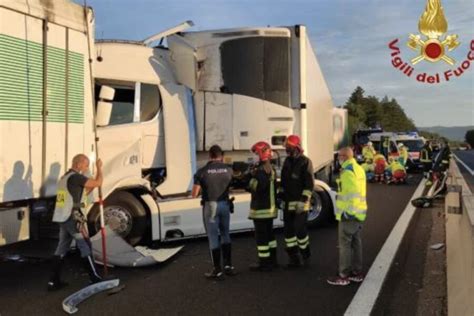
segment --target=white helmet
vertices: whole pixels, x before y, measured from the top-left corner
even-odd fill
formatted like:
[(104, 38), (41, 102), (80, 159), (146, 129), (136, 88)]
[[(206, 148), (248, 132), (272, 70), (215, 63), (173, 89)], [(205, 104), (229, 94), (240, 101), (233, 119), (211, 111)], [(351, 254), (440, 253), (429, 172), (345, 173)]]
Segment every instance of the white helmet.
[(399, 143), (398, 146), (398, 148), (401, 148), (405, 145), (403, 143)]
[(367, 144), (368, 146), (372, 146), (373, 144), (370, 140)]

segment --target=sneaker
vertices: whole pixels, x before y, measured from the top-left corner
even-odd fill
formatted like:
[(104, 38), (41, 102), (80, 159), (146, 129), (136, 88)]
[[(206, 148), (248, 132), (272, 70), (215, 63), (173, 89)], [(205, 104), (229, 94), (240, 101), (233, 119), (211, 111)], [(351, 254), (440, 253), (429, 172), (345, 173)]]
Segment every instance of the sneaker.
[(229, 265), (226, 265), (224, 268), (224, 274), (229, 276), (233, 276), (237, 275), (237, 272), (236, 272), (234, 267)]
[(224, 275), (223, 272), (214, 268), (212, 271), (204, 274), (207, 279), (222, 280)]
[(349, 278), (345, 277), (337, 276), (333, 277), (331, 277), (327, 279), (327, 282), (332, 285), (341, 286), (346, 286), (350, 284), (350, 282)]
[(360, 283), (364, 281), (364, 277), (366, 277), (361, 273), (353, 273), (347, 278), (351, 281), (356, 283)]
[(50, 291), (56, 291), (61, 289), (67, 286), (68, 284), (68, 283), (60, 281), (57, 282), (49, 281), (47, 285), (47, 290)]

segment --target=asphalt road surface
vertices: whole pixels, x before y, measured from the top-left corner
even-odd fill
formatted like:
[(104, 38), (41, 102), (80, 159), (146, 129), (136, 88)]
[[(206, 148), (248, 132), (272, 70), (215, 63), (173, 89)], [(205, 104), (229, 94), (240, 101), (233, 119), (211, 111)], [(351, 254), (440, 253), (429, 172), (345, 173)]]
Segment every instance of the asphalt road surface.
[[(140, 269), (112, 269), (112, 273), (120, 278), (126, 289), (114, 295), (98, 294), (79, 305), (78, 315), (270, 315), (342, 315), (359, 287), (355, 284), (345, 287), (334, 287), (326, 284), (326, 277), (336, 274), (338, 261), (336, 225), (311, 230), (310, 237), (313, 260), (310, 269), (291, 271), (281, 269), (268, 273), (250, 272), (247, 267), (256, 260), (255, 242), (251, 233), (233, 236), (234, 264), (241, 274), (223, 281), (208, 281), (202, 275), (211, 267), (206, 239), (186, 242), (184, 250), (166, 264)], [(65, 315), (60, 304), (64, 298), (86, 285), (87, 278), (76, 257), (72, 256), (67, 261), (64, 274), (69, 286), (59, 292), (49, 293), (45, 290), (50, 268), (48, 261), (0, 262), (0, 315)], [(367, 271), (416, 188), (420, 179), (419, 175), (411, 177), (409, 185), (392, 185), (370, 184), (368, 190), (369, 214), (363, 232), (365, 270)], [(283, 250), (283, 236), (280, 230), (278, 235), (280, 263), (286, 263), (286, 255)]]
[(454, 153), (464, 164), (468, 166), (471, 170), (469, 170), (462, 164), (457, 161), (457, 163), (461, 173), (466, 181), (472, 192), (474, 192), (474, 175), (470, 173), (472, 172), (470, 171), (474, 171), (474, 150), (470, 150), (466, 151), (455, 151)]

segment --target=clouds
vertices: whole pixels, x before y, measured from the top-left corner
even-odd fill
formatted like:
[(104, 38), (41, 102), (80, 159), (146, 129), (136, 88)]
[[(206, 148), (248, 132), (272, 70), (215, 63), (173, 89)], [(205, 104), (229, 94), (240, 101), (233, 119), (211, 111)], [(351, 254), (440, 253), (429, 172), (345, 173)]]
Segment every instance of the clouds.
[[(396, 1), (374, 0), (291, 0), (176, 0), (172, 1), (156, 0), (88, 0), (89, 4), (94, 8), (97, 18), (96, 28), (98, 37), (130, 39), (142, 39), (159, 31), (190, 19), (195, 22), (194, 30), (212, 29), (245, 26), (287, 25), (306, 24), (309, 34), (336, 105), (344, 104), (356, 85), (362, 86), (368, 94), (382, 97), (386, 94), (397, 99), (418, 126), (439, 125), (474, 125), (474, 64), (461, 78), (435, 86), (422, 84), (404, 75), (392, 67), (388, 43), (395, 38), (400, 38), (399, 45), (403, 59), (407, 61), (418, 54), (405, 46), (409, 33), (418, 33), (418, 20), (425, 7), (425, 0), (402, 0)], [(442, 0), (448, 22), (448, 33), (459, 34), (461, 46), (448, 54), (460, 63), (466, 58), (470, 40), (474, 38), (474, 7), (471, 0)], [(444, 63), (433, 64), (422, 62), (416, 65), (416, 71), (433, 73), (446, 71), (452, 67)]]

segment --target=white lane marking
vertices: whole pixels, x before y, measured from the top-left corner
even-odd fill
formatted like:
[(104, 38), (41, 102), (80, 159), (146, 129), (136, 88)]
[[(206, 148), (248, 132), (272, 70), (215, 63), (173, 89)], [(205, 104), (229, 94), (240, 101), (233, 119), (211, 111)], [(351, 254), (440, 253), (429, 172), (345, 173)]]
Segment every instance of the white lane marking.
[(425, 185), (426, 180), (424, 178), (420, 183), (391, 232), (389, 236), (382, 247), (365, 278), (364, 282), (360, 285), (359, 289), (346, 310), (344, 315), (349, 316), (355, 316), (370, 315), (382, 288), (383, 284), (406, 231), (417, 208), (411, 205), (411, 200), (422, 195)]
[(453, 154), (453, 155), (457, 161), (461, 164), (467, 169), (470, 174), (474, 176), (474, 171), (465, 163), (458, 157), (456, 156), (458, 155)]

